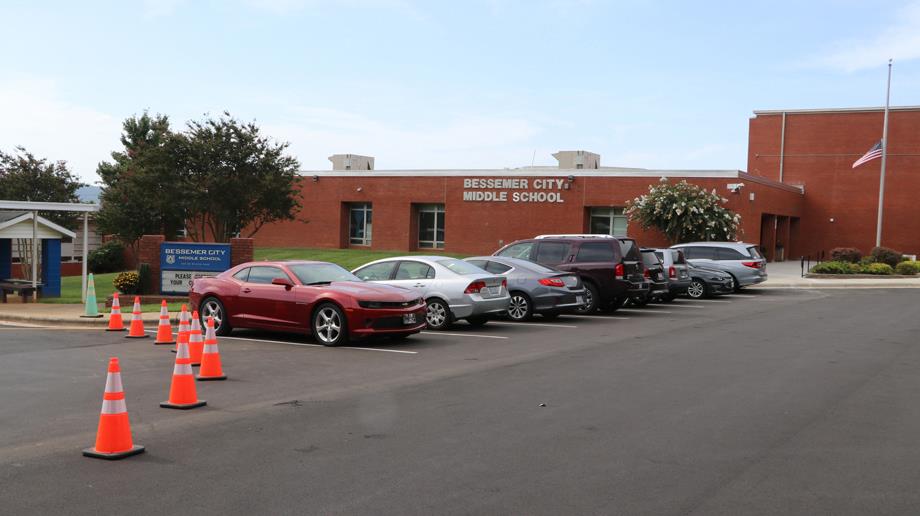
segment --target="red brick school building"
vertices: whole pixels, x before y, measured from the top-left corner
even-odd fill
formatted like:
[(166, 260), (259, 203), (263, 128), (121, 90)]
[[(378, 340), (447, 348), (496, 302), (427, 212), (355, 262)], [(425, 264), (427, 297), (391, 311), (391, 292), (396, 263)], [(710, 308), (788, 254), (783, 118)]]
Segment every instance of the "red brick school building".
[[(668, 243), (658, 231), (644, 231), (624, 216), (625, 202), (647, 192), (648, 186), (664, 177), (674, 181), (684, 180), (716, 191), (728, 199), (727, 207), (742, 216), (740, 239), (760, 245), (769, 260), (795, 259), (842, 246), (861, 248), (865, 253), (874, 246), (878, 197), (880, 160), (873, 160), (853, 170), (852, 164), (881, 138), (883, 113), (881, 108), (851, 109), (756, 111), (750, 122), (747, 172), (736, 170), (657, 170), (600, 166), (600, 156), (586, 151), (562, 151), (554, 154), (559, 166), (485, 170), (376, 170), (372, 157), (346, 154), (332, 156), (333, 171), (302, 171), (301, 192), (303, 208), (295, 221), (267, 225), (255, 236), (257, 246), (342, 248), (349, 247), (412, 251), (430, 249), (461, 253), (490, 253), (505, 243), (543, 233), (594, 233), (627, 234), (649, 247)], [(920, 107), (891, 107), (882, 245), (910, 254), (920, 254), (920, 210), (917, 206), (917, 194), (920, 190)]]

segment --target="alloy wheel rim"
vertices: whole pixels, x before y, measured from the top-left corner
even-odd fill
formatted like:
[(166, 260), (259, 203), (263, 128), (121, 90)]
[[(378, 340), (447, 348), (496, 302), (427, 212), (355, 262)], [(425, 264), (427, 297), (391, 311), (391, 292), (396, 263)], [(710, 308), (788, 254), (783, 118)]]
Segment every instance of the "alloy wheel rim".
[(688, 289), (688, 293), (689, 293), (691, 297), (700, 297), (703, 292), (703, 287), (701, 283), (697, 282), (693, 282)]
[(222, 316), (220, 307), (217, 303), (213, 301), (209, 301), (205, 306), (202, 312), (202, 320), (205, 325), (208, 318), (209, 317), (213, 318), (215, 326), (215, 329), (219, 329), (221, 325), (222, 320)]
[(585, 289), (585, 304), (577, 310), (584, 312), (588, 311), (588, 309), (593, 303), (593, 296), (590, 289)]
[(441, 325), (444, 321), (446, 317), (446, 311), (444, 307), (439, 303), (431, 303), (428, 307), (426, 317), (428, 324), (433, 326), (437, 326)]
[(522, 296), (512, 296), (509, 306), (508, 312), (510, 317), (514, 319), (522, 319), (526, 315), (528, 307), (527, 302)]
[(325, 343), (331, 343), (337, 340), (341, 332), (341, 320), (337, 311), (331, 308), (324, 308), (317, 313), (315, 326), (317, 335), (320, 340)]

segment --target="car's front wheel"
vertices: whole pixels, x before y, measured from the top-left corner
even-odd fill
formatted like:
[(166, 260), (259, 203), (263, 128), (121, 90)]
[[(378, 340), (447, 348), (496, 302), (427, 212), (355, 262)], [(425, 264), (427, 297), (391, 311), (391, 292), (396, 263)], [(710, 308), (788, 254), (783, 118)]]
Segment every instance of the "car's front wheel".
[(527, 321), (531, 319), (533, 314), (533, 307), (529, 297), (522, 292), (516, 292), (511, 293), (508, 311), (508, 317), (514, 321)]
[(229, 318), (227, 314), (224, 306), (221, 301), (213, 297), (208, 297), (203, 300), (201, 304), (200, 315), (202, 328), (206, 328), (208, 317), (213, 318), (215, 331), (216, 335), (220, 336), (224, 336), (230, 333), (231, 329), (229, 322)]
[(703, 298), (708, 296), (708, 287), (702, 280), (694, 279), (691, 283), (687, 290), (687, 293), (690, 298), (697, 299)]
[(448, 305), (442, 300), (436, 298), (428, 301), (427, 306), (426, 320), (428, 328), (434, 330), (444, 330), (451, 324), (451, 314)]
[(313, 318), (312, 327), (313, 335), (319, 342), (325, 346), (338, 346), (347, 343), (348, 339), (348, 335), (347, 322), (343, 313), (336, 305), (328, 303), (319, 306), (314, 313)]

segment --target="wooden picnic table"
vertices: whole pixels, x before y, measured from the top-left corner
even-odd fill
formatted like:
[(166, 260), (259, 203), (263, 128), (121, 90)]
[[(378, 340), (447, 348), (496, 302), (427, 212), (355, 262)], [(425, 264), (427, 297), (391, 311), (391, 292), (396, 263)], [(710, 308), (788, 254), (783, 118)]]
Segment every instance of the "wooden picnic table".
[(3, 303), (7, 303), (7, 295), (10, 293), (18, 293), (22, 298), (23, 303), (27, 303), (29, 299), (35, 294), (36, 290), (41, 288), (42, 284), (38, 282), (34, 287), (30, 280), (14, 279), (5, 279), (0, 281), (0, 299)]

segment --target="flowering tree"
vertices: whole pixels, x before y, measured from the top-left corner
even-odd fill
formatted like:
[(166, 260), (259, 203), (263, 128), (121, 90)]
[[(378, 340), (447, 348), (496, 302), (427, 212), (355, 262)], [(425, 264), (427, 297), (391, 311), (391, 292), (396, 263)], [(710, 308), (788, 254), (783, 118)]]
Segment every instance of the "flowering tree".
[(649, 193), (627, 202), (626, 212), (630, 219), (639, 223), (643, 229), (655, 228), (665, 234), (671, 244), (693, 241), (723, 241), (734, 240), (742, 217), (723, 206), (728, 201), (716, 193), (715, 188), (710, 192), (699, 186), (690, 184), (683, 180), (676, 184), (669, 183), (667, 178), (662, 177), (658, 185), (649, 185)]

